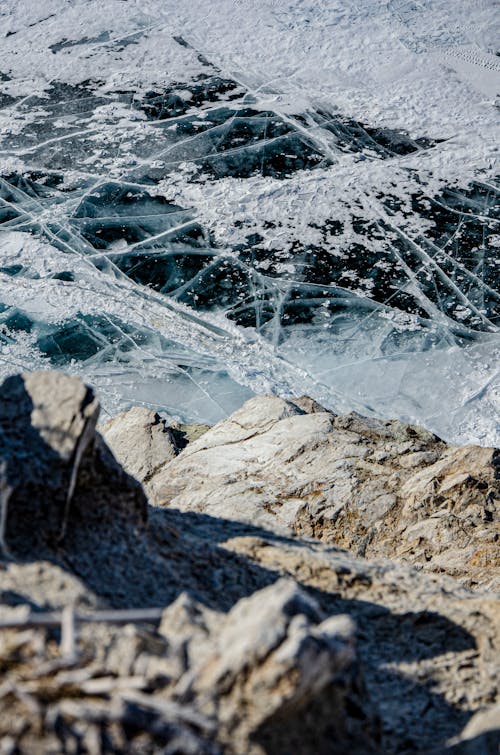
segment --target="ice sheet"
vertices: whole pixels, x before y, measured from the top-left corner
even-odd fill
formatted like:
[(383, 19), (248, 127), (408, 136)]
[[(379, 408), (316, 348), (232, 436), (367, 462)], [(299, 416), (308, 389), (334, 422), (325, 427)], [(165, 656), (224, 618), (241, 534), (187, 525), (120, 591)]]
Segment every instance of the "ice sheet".
[(213, 422), (228, 414), (254, 392), (308, 393), (337, 411), (351, 410), (423, 423), (448, 440), (499, 445), (499, 229), (498, 107), (500, 64), (494, 45), (495, 2), (478, 2), (471, 25), (468, 4), (460, 1), (451, 9), (441, 0), (365, 2), (362, 9), (344, 2), (219, 3), (211, 12), (201, 0), (184, 5), (161, 1), (47, 2), (43, 14), (37, 2), (5, 0), (0, 11), (3, 31), (0, 82), (0, 373), (52, 364), (82, 375), (100, 387), (108, 413), (137, 401), (186, 419)]

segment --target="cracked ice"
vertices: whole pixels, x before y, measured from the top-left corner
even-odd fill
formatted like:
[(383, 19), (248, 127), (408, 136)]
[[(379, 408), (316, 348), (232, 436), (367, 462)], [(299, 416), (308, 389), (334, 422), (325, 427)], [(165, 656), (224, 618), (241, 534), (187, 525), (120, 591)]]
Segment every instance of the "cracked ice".
[(330, 408), (422, 423), (449, 441), (499, 445), (499, 261), (498, 94), (500, 67), (492, 33), (494, 2), (480, 2), (471, 27), (466, 0), (449, 11), (444, 0), (368, 2), (362, 13), (344, 2), (238, 4), (223, 0), (209, 19), (200, 0), (183, 9), (170, 2), (47, 0), (43, 10), (28, 0), (5, 0), (1, 13), (3, 30), (0, 91), (0, 373), (53, 365), (81, 375), (98, 386), (108, 413), (138, 402), (186, 419), (215, 423), (254, 393), (309, 394)]

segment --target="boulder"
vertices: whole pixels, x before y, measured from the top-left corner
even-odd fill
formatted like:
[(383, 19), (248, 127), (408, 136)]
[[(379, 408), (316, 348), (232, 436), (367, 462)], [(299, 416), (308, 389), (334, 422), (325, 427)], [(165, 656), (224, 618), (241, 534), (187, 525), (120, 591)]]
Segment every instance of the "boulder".
[(143, 521), (146, 515), (146, 499), (138, 483), (123, 471), (95, 431), (99, 412), (99, 404), (92, 390), (78, 379), (53, 371), (37, 371), (7, 378), (0, 387), (0, 463), (1, 539), (4, 550), (30, 552), (34, 547), (53, 546), (66, 536), (70, 521), (83, 513), (87, 522), (96, 517), (122, 516), (137, 523)]
[(161, 418), (158, 414), (144, 407), (133, 407), (132, 409), (122, 412), (105, 423), (99, 429), (113, 453), (127, 472), (139, 480), (146, 486), (151, 477), (168, 461), (172, 460), (179, 453), (174, 433), (167, 425), (166, 420)]
[(99, 430), (116, 458), (126, 471), (140, 481), (147, 492), (151, 493), (150, 481), (167, 462), (173, 460), (186, 445), (202, 436), (211, 427), (201, 424), (182, 424), (174, 420), (161, 417), (158, 413), (143, 407), (134, 407), (118, 414), (99, 426)]
[[(205, 608), (199, 604), (196, 609), (198, 631), (183, 632), (188, 660), (187, 670), (178, 683), (175, 694), (204, 714), (218, 721), (218, 739), (232, 752), (244, 755), (283, 754), (293, 752), (316, 754), (332, 752), (333, 741), (337, 752), (348, 751), (368, 754), (379, 751), (377, 719), (364, 692), (355, 650), (355, 625), (348, 616), (339, 615), (326, 617), (315, 600), (290, 579), (282, 579), (236, 604), (226, 616), (209, 616), (204, 625), (206, 631), (199, 631)], [(164, 612), (161, 630), (169, 638), (170, 615), (174, 617), (174, 627), (179, 628), (177, 605), (173, 605)], [(361, 713), (357, 721), (349, 712), (355, 705)], [(190, 605), (189, 614), (196, 613)]]
[(177, 458), (167, 460), (150, 481), (149, 489), (153, 503), (180, 509), (310, 536), (366, 556), (397, 558), (429, 570), (451, 574), (468, 585), (500, 588), (500, 521), (498, 509), (500, 454), (496, 449), (476, 447), (459, 448), (448, 445), (424, 429), (399, 422), (370, 419), (354, 414), (338, 417), (302, 400), (300, 405), (272, 396), (252, 398), (238, 411), (187, 446)]

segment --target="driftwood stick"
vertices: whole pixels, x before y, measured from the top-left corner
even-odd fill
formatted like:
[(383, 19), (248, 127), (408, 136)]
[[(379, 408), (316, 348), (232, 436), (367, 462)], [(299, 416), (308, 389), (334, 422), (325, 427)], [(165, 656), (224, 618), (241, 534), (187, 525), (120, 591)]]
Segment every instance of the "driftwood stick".
[[(152, 608), (148, 609), (114, 610), (105, 610), (86, 613), (73, 612), (72, 619), (75, 625), (79, 623), (111, 623), (121, 625), (131, 623), (159, 623), (164, 609), (160, 608)], [(0, 619), (0, 629), (59, 627), (63, 624), (63, 611), (31, 613), (25, 617), (8, 619)]]
[[(69, 675), (62, 677), (57, 676), (50, 679), (54, 689), (59, 689), (62, 697), (70, 686), (77, 686), (79, 691), (82, 695), (108, 695), (118, 692), (130, 692), (141, 691), (148, 688), (148, 682), (146, 678), (141, 676), (119, 677), (102, 677), (90, 678), (82, 681), (79, 675), (75, 674), (73, 678)], [(33, 695), (43, 688), (44, 680), (35, 679), (16, 683), (15, 691)]]
[[(6, 479), (0, 481), (0, 549), (6, 559), (14, 560), (8, 548), (6, 541), (7, 518), (8, 510), (8, 504), (10, 496), (12, 492), (12, 488), (8, 486)], [(5, 462), (0, 465), (0, 475), (6, 477), (6, 472), (7, 466)]]
[(61, 617), (61, 634), (60, 649), (61, 655), (69, 661), (75, 661), (77, 657), (76, 632), (75, 613), (74, 606), (70, 604), (63, 609)]
[(112, 677), (104, 677), (94, 678), (84, 682), (80, 686), (81, 691), (85, 694), (90, 695), (99, 695), (110, 694), (121, 691), (128, 692), (133, 690), (142, 691), (148, 687), (148, 682), (145, 677), (136, 675), (137, 676), (121, 677), (116, 678)]
[(66, 498), (64, 510), (63, 519), (59, 536), (60, 541), (64, 539), (66, 532), (69, 515), (70, 507), (76, 484), (78, 472), (83, 455), (94, 434), (96, 423), (96, 417), (88, 417), (85, 422), (83, 430), (79, 438), (74, 452), (70, 477)]

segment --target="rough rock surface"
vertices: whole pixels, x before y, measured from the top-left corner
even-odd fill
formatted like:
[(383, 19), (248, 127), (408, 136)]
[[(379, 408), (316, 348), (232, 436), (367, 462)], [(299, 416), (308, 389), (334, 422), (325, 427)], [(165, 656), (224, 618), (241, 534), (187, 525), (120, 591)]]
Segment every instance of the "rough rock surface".
[(6, 379), (0, 388), (0, 479), (2, 547), (8, 551), (31, 552), (32, 547), (53, 547), (65, 536), (69, 521), (80, 515), (85, 519), (85, 529), (97, 526), (108, 518), (112, 509), (115, 520), (122, 517), (135, 526), (145, 520), (146, 500), (141, 486), (121, 468), (95, 431), (99, 412), (99, 404), (92, 391), (78, 379), (50, 371), (39, 371)]
[(167, 462), (149, 482), (154, 502), (187, 511), (197, 512), (272, 528), (282, 527), (346, 548), (360, 555), (396, 558), (416, 564), (428, 570), (448, 572), (470, 586), (482, 585), (500, 588), (500, 518), (498, 510), (500, 455), (496, 449), (475, 447), (456, 448), (445, 443), (422, 428), (410, 426), (397, 421), (385, 422), (353, 415), (337, 417), (315, 405), (312, 412), (303, 399), (297, 404), (272, 396), (252, 398), (241, 409), (189, 445), (178, 458)]
[(447, 750), (450, 754), (457, 755), (497, 755), (500, 751), (500, 703), (493, 707), (474, 715), (468, 723), (460, 736), (451, 741)]
[(188, 443), (197, 439), (210, 429), (208, 425), (196, 424), (181, 424), (173, 420), (168, 421), (157, 413), (143, 407), (134, 407), (129, 410), (120, 413), (101, 425), (99, 429), (113, 453), (127, 472), (140, 480), (146, 491), (150, 492), (150, 482), (157, 472), (169, 461), (173, 460)]
[[(340, 615), (325, 618), (317, 602), (291, 580), (283, 579), (237, 603), (227, 615), (216, 614), (186, 597), (178, 600), (164, 612), (160, 631), (169, 639), (175, 630), (175, 645), (184, 651), (184, 668), (175, 692), (183, 702), (193, 704), (205, 715), (218, 721), (218, 739), (228, 748), (243, 755), (251, 754), (300, 752), (315, 753), (331, 753), (331, 741), (335, 739), (337, 751), (377, 752), (379, 747), (377, 722), (362, 688), (355, 649), (355, 626), (349, 617)], [(358, 718), (350, 715), (349, 709), (358, 705)], [(197, 629), (193, 633), (193, 616)]]
[[(93, 433), (82, 453), (64, 532), (59, 529), (60, 506), (64, 505), (71, 462), (57, 450), (54, 457), (34, 426), (33, 409), (24, 409), (28, 384), (31, 403), (45, 407), (43, 393), (62, 377), (44, 374), (0, 388), (0, 460), (9, 471), (10, 494), (4, 534), (12, 555), (0, 562), (1, 621), (17, 622), (20, 628), (0, 629), (0, 753), (60, 752), (277, 754), (284, 753), (466, 753), (474, 743), (493, 754), (498, 731), (492, 707), (498, 699), (500, 672), (500, 600), (493, 591), (470, 591), (445, 574), (426, 574), (402, 563), (372, 561), (290, 530), (265, 508), (249, 522), (197, 510), (199, 497), (192, 497), (192, 510), (150, 506), (147, 515), (142, 490), (118, 465), (98, 434)], [(248, 454), (247, 483), (252, 486), (253, 453), (271, 470), (286, 456), (286, 437), (290, 442), (289, 479), (294, 481), (294, 461), (307, 452), (313, 465), (311, 432), (315, 433), (320, 455), (334, 433), (366, 433), (365, 443), (371, 453), (381, 434), (386, 443), (421, 443), (440, 454), (433, 464), (454, 451), (427, 434), (388, 423), (374, 423), (355, 417), (339, 418), (305, 405), (312, 414), (287, 401), (260, 399), (250, 421), (240, 414), (194, 441), (159, 472), (165, 485), (166, 470), (192, 463), (194, 489), (201, 489), (196, 474), (199, 452), (221, 454), (220, 475), (234, 474), (228, 493), (242, 470), (230, 447)], [(71, 607), (96, 622), (95, 610), (158, 608), (157, 619), (129, 617), (124, 627), (112, 616), (98, 623), (76, 623), (75, 638)], [(42, 425), (46, 437), (57, 437), (67, 421), (50, 408)], [(43, 611), (65, 609), (55, 626), (42, 628)], [(79, 398), (70, 410), (81, 427), (82, 402)], [(289, 429), (301, 417), (302, 446)], [(34, 537), (22, 514), (29, 509), (38, 532)], [(476, 479), (490, 482), (488, 465), (475, 471)], [(465, 496), (485, 489), (460, 483)], [(39, 455), (33, 472), (29, 466), (32, 447)], [(172, 473), (173, 488), (185, 479)], [(220, 443), (231, 431), (235, 443)]]
[[(65, 503), (71, 499), (80, 461), (89, 444), (93, 439), (99, 411), (98, 403), (91, 390), (77, 380), (57, 373), (39, 372), (8, 378), (0, 388), (2, 399), (0, 406), (0, 446), (1, 450), (0, 483), (4, 505), (11, 499), (16, 509), (16, 499), (22, 500), (23, 507), (29, 506), (29, 499), (33, 498), (36, 502), (32, 513), (40, 514), (44, 504), (39, 500), (46, 497), (48, 490), (56, 500), (50, 510), (46, 506), (43, 516), (57, 520), (46, 524), (62, 527)], [(30, 518), (30, 512), (26, 510), (26, 518)]]
[(143, 407), (135, 407), (113, 417), (100, 428), (107, 443), (126, 471), (141, 481), (145, 487), (153, 475), (168, 461), (173, 459), (178, 454), (178, 449), (173, 431), (167, 427), (166, 421), (156, 413)]

